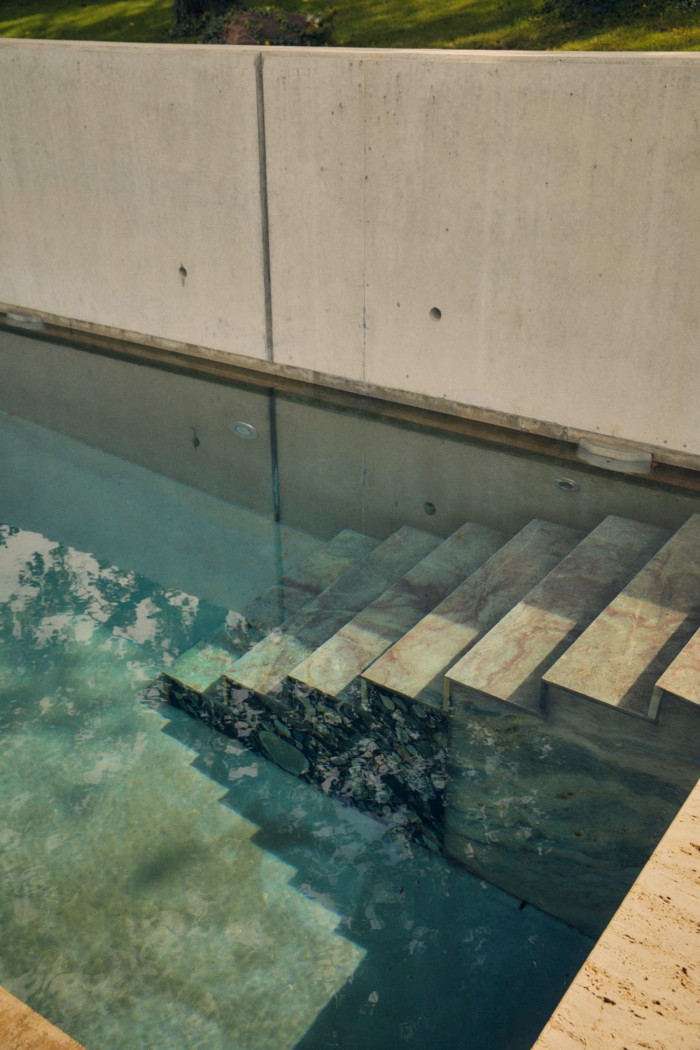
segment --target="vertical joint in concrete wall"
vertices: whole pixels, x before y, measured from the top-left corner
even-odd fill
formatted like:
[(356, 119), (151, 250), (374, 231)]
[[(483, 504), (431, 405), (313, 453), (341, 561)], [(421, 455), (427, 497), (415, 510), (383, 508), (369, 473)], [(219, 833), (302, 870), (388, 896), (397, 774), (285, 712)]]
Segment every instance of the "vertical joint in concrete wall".
[(262, 54), (258, 54), (255, 61), (258, 139), (261, 222), (262, 254), (265, 307), (265, 335), (266, 357), (268, 361), (274, 360), (270, 248), (267, 171), (264, 89), (264, 60)]

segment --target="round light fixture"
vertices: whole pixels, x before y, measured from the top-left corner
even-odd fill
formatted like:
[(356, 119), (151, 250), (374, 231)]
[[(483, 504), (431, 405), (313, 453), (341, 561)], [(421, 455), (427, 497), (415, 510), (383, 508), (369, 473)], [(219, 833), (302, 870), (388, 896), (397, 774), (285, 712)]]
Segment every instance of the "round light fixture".
[(253, 425), (242, 421), (237, 421), (229, 424), (229, 427), (236, 436), (244, 440), (255, 440), (258, 436), (257, 431)]

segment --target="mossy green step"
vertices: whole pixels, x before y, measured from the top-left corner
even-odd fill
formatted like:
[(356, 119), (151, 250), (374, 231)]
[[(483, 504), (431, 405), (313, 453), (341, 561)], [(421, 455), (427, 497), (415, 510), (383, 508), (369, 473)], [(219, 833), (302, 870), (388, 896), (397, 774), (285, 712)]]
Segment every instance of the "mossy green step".
[(353, 565), (363, 560), (379, 544), (378, 540), (349, 529), (345, 529), (304, 559), (299, 565), (285, 575), (279, 584), (274, 585), (246, 607), (244, 616), (232, 616), (228, 623), (176, 659), (166, 671), (165, 676), (196, 692), (204, 693), (216, 681), (268, 631), (282, 623), (346, 572)]
[(540, 520), (534, 520), (492, 555), (489, 559), (364, 672), (363, 678), (370, 690), (385, 696), (401, 696), (433, 708), (442, 708), (444, 698), (444, 676), (447, 670), (545, 576), (583, 538), (583, 534), (571, 528)]
[(291, 680), (305, 689), (313, 689), (331, 698), (340, 698), (356, 681), (362, 672), (394, 642), (413, 626), (428, 611), (433, 608), (461, 581), (468, 577), (508, 540), (504, 534), (478, 524), (466, 523), (432, 551), (397, 582), (351, 620), (291, 672)]
[[(697, 646), (691, 648), (683, 661), (679, 655), (700, 625), (700, 515), (693, 515), (665, 544), (610, 603), (574, 644), (546, 673), (545, 682), (551, 686), (641, 717), (656, 717), (651, 705), (656, 682), (667, 672), (667, 683), (684, 681), (692, 693), (698, 689), (693, 677)], [(677, 657), (679, 662), (672, 672), (671, 666)]]
[(450, 670), (447, 676), (452, 716), (459, 715), (460, 707), (469, 705), (470, 696), (506, 702), (534, 715), (542, 714), (542, 676), (627, 583), (659, 549), (668, 537), (668, 530), (612, 516), (605, 519)]
[(306, 605), (280, 628), (272, 632), (256, 645), (227, 672), (227, 678), (237, 686), (263, 696), (278, 694), (290, 672), (360, 611), (373, 601), (441, 542), (439, 537), (405, 525), (382, 543), (365, 559), (351, 568), (332, 585)]

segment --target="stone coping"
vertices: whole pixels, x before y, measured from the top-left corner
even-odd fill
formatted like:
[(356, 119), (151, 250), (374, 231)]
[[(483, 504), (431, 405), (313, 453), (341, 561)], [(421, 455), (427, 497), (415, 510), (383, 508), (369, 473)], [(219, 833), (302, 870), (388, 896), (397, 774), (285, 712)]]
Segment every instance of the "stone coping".
[(698, 1046), (700, 1027), (700, 780), (637, 879), (536, 1042), (534, 1050), (595, 1050), (612, 1047), (690, 1050)]
[(0, 987), (0, 1047), (15, 1050), (85, 1050), (85, 1048), (15, 997), (4, 988)]

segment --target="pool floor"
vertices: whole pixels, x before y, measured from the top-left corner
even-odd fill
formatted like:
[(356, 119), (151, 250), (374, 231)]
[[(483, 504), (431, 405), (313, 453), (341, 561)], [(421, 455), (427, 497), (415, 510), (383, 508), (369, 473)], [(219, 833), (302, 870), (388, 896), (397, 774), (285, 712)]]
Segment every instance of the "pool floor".
[[(135, 509), (132, 494), (152, 488), (155, 475), (22, 421), (1, 417), (0, 432), (7, 450), (0, 487), (7, 524), (0, 529), (0, 809), (0, 983), (92, 1050), (141, 1047), (208, 1050), (352, 1050), (362, 1048), (529, 1048), (592, 945), (583, 935), (427, 852), (366, 815), (347, 809), (268, 762), (175, 710), (153, 704), (144, 688), (163, 665), (201, 638), (255, 588), (262, 592), (274, 577), (274, 535), (252, 515), (160, 477), (157, 490), (184, 537), (195, 520), (241, 566), (229, 565), (234, 581), (220, 582), (202, 553), (152, 543), (147, 533), (148, 508)], [(316, 543), (312, 537), (285, 532), (285, 557), (299, 557)], [(102, 496), (91, 523), (81, 503), (65, 494), (98, 492)], [(217, 531), (237, 518), (241, 542)], [(46, 498), (60, 469), (64, 497)], [(264, 556), (251, 558), (250, 536), (266, 546)]]

